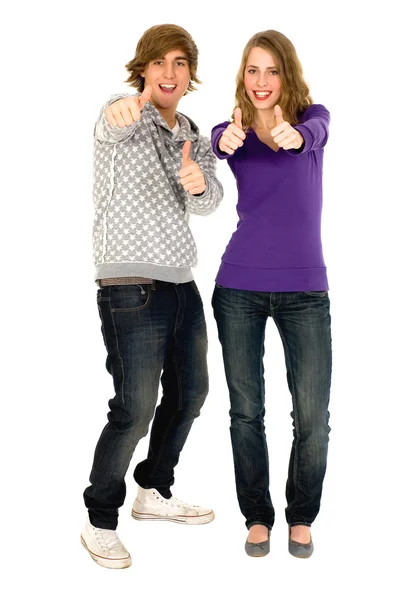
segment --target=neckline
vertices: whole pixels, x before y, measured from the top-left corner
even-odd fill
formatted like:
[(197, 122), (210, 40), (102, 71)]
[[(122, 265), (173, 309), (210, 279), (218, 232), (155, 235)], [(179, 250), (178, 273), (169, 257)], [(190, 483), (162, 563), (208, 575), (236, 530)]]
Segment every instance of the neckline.
[(267, 143), (262, 141), (258, 136), (255, 130), (251, 127), (248, 129), (254, 134), (259, 142), (264, 146), (265, 146), (271, 150), (274, 154), (278, 154), (278, 153), (281, 149), (279, 146), (277, 150), (276, 150), (268, 144)]

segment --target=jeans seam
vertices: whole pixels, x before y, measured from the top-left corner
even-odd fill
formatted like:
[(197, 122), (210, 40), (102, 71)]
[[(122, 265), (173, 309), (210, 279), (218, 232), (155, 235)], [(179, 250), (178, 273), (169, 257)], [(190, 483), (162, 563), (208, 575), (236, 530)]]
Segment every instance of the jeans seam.
[[(111, 321), (112, 321), (113, 329), (115, 337), (115, 341), (119, 360), (121, 365), (122, 375), (122, 381), (121, 385), (122, 391), (121, 395), (122, 397), (122, 404), (125, 404), (124, 397), (124, 382), (125, 378), (124, 367), (122, 358), (119, 347), (118, 341), (118, 337), (111, 305), (111, 301), (110, 298), (107, 298), (108, 305), (109, 305)], [(103, 318), (102, 312), (99, 305), (99, 311), (100, 317), (105, 334), (106, 330)], [(108, 347), (107, 352), (108, 354)]]
[[(261, 388), (263, 409), (264, 413), (262, 421), (265, 422), (265, 380), (263, 370), (264, 363), (263, 360), (265, 352), (265, 334), (268, 316), (267, 317), (264, 327), (264, 335), (262, 336), (259, 356), (260, 356), (259, 372)], [(267, 441), (265, 431), (262, 439), (264, 450), (264, 456), (266, 463), (267, 470), (268, 476), (268, 481), (270, 476), (269, 471), (269, 461)]]
[(181, 327), (184, 320), (184, 315), (186, 307), (186, 297), (185, 293), (182, 288), (181, 288), (183, 292), (183, 303), (182, 316), (180, 321), (178, 325), (178, 320), (181, 310), (181, 303), (179, 291), (176, 285), (175, 289), (178, 299), (177, 317), (176, 320), (173, 334), (174, 336), (180, 327)]
[(181, 410), (182, 389), (180, 377), (175, 356), (172, 354), (172, 361), (174, 365), (178, 383), (178, 408), (171, 417), (171, 418), (165, 430), (160, 446), (156, 460), (153, 468), (148, 477), (152, 477), (158, 467), (163, 449), (170, 430), (179, 410)]
[[(114, 429), (108, 446), (104, 448), (103, 454), (100, 461), (99, 460), (98, 472), (102, 472), (102, 468), (107, 454), (108, 449), (112, 442), (116, 434), (115, 428)], [(104, 336), (106, 340), (106, 336), (105, 334), (106, 330), (103, 318), (102, 311), (99, 305), (99, 311), (100, 317), (104, 331)], [(110, 298), (106, 298), (109, 305), (110, 312), (111, 318), (112, 316), (111, 305)], [(113, 318), (112, 320), (114, 329), (114, 333), (117, 339), (115, 324)], [(122, 373), (123, 377), (122, 382), (124, 379), (124, 374), (123, 365), (121, 359)], [(93, 482), (92, 484), (94, 493), (97, 488)], [(118, 355), (120, 356), (118, 345), (117, 341)], [(123, 396), (123, 386), (122, 388), (122, 398)], [(108, 354), (108, 347), (107, 352)]]
[(114, 316), (111, 307), (111, 301), (110, 303), (110, 313), (116, 340), (116, 346), (118, 354), (118, 356), (121, 366), (122, 373), (121, 392), (122, 400), (122, 404), (125, 404), (124, 393), (124, 385), (125, 379), (124, 366), (122, 358), (119, 347), (118, 340), (117, 330), (115, 325)]
[(298, 445), (300, 437), (300, 422), (298, 416), (297, 395), (290, 357), (288, 347), (284, 333), (277, 321), (274, 318), (274, 321), (280, 334), (284, 348), (286, 361), (287, 361), (287, 368), (290, 378), (292, 386), (292, 390), (293, 409), (295, 425), (295, 430), (297, 434), (295, 442), (294, 456), (293, 467), (293, 481), (296, 494), (298, 487), (297, 483), (298, 473)]
[[(281, 304), (282, 298), (282, 294), (281, 292), (271, 292), (270, 295), (270, 307), (271, 315), (272, 315), (274, 310), (278, 309)], [(274, 294), (278, 294), (279, 293), (279, 297), (278, 302), (275, 306), (272, 305), (273, 297)]]

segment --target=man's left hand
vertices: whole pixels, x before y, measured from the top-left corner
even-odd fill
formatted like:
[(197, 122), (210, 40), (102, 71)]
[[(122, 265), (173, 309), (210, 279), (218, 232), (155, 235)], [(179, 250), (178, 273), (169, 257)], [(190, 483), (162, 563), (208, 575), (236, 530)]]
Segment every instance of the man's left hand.
[(203, 172), (197, 163), (190, 158), (190, 153), (191, 143), (188, 139), (184, 144), (182, 150), (182, 167), (179, 172), (180, 182), (184, 189), (188, 192), (195, 195), (203, 193), (206, 188), (206, 183)]

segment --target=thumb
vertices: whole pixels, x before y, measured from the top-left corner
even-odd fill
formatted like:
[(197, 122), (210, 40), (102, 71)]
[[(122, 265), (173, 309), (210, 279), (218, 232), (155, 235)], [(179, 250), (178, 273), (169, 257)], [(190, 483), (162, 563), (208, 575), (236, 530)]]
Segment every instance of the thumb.
[(241, 129), (243, 129), (242, 122), (242, 112), (240, 108), (238, 106), (234, 111), (233, 116), (234, 114), (234, 124)]
[(191, 158), (190, 160), (191, 141), (187, 140), (184, 144), (182, 148), (182, 168), (186, 166), (190, 163)]
[(145, 104), (149, 99), (150, 101), (152, 89), (151, 85), (149, 85), (145, 87), (140, 97), (139, 102), (139, 106), (140, 110), (142, 110)]
[(278, 125), (284, 122), (282, 111), (279, 105), (275, 105), (274, 107), (274, 111), (276, 123)]

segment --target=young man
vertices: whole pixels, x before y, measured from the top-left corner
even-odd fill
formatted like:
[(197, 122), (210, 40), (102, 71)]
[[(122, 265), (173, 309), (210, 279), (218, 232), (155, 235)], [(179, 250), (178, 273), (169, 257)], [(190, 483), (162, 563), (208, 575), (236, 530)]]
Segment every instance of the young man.
[[(108, 422), (100, 436), (95, 452), (89, 487), (83, 493), (89, 515), (81, 541), (96, 563), (109, 568), (130, 567), (131, 557), (116, 534), (118, 509), (124, 502), (126, 491), (124, 480), (135, 446), (146, 433), (154, 414), (147, 459), (135, 466), (134, 477), (139, 486), (131, 515), (138, 520), (166, 520), (189, 524), (209, 523), (215, 516), (212, 510), (181, 502), (172, 496), (170, 488), (174, 482), (174, 470), (194, 419), (198, 416), (208, 391), (206, 327), (202, 302), (191, 271), (197, 260), (195, 243), (188, 225), (188, 212), (205, 215), (215, 210), (222, 198), (222, 187), (215, 176), (215, 159), (208, 139), (200, 136), (195, 123), (176, 111), (180, 98), (195, 87), (198, 51), (190, 35), (183, 28), (173, 25), (158, 25), (147, 30), (138, 43), (135, 58), (126, 66), (130, 75), (127, 82), (139, 91), (140, 95), (121, 94), (110, 99), (103, 109), (95, 128), (94, 183), (95, 218), (93, 236), (98, 305), (107, 355), (106, 367), (114, 379), (115, 396), (109, 403)], [(161, 372), (162, 399), (155, 412)]]

